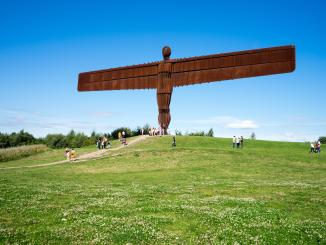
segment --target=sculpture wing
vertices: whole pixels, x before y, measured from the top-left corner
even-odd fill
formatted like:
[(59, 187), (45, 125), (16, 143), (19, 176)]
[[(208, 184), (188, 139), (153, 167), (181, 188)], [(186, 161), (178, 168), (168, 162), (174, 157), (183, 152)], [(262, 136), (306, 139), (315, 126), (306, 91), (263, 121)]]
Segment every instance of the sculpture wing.
[(295, 46), (282, 46), (279, 47), (260, 49), (237, 52), (220, 54), (172, 60), (173, 66), (171, 75), (174, 86), (180, 86), (217, 81), (258, 76), (269, 75), (281, 73), (286, 73), (294, 71), (295, 67)]
[(80, 73), (78, 80), (78, 91), (85, 91), (108, 90), (137, 89), (152, 89), (157, 87), (158, 62), (154, 62), (152, 63), (122, 67), (102, 70)]

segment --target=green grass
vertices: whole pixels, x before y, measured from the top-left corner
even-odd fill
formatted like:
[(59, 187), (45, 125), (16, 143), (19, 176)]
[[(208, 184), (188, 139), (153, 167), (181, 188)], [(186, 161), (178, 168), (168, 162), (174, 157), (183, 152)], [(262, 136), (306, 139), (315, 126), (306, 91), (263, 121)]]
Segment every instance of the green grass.
[[(35, 244), (217, 244), (326, 244), (326, 154), (309, 154), (309, 145), (302, 143), (293, 143), (258, 141), (246, 141), (244, 149), (232, 150), (230, 139), (223, 139), (200, 137), (177, 137), (177, 148), (171, 149), (172, 137), (155, 137), (138, 144), (120, 150), (121, 155), (79, 163), (71, 163), (43, 168), (0, 170), (0, 243)], [(25, 162), (17, 162), (14, 164), (30, 164), (31, 160), (27, 158)]]

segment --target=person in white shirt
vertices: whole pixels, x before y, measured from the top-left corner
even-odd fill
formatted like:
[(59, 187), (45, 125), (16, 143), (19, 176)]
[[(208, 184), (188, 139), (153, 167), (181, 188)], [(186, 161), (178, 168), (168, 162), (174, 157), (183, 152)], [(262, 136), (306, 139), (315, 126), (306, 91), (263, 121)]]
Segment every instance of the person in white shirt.
[(236, 136), (233, 136), (233, 150), (235, 148), (236, 142)]
[(236, 143), (238, 149), (240, 146), (240, 138), (238, 137), (236, 139)]

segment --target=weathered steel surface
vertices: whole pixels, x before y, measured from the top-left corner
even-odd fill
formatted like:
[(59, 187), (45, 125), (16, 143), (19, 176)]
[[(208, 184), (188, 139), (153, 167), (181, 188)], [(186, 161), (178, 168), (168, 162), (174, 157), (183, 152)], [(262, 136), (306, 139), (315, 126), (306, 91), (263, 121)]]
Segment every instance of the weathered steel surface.
[(79, 91), (113, 90), (128, 89), (157, 89), (157, 101), (159, 112), (158, 120), (162, 129), (167, 130), (171, 119), (170, 112), (170, 104), (173, 87), (218, 81), (275, 74), (291, 72), (295, 69), (295, 46), (282, 46), (277, 47), (236, 52), (203, 56), (179, 59), (170, 59), (171, 50), (168, 46), (162, 49), (163, 61), (139, 65), (87, 72), (79, 74), (78, 87)]

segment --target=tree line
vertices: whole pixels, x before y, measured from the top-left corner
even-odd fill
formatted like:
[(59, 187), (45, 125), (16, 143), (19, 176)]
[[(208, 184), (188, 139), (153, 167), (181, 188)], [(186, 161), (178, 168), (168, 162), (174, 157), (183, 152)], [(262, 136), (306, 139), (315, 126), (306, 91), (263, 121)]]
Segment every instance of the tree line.
[(121, 127), (116, 129), (111, 132), (105, 133), (98, 133), (93, 131), (90, 136), (83, 133), (73, 131), (72, 129), (67, 135), (61, 134), (49, 134), (44, 137), (39, 138), (35, 137), (31, 134), (22, 130), (18, 132), (8, 133), (0, 133), (0, 148), (6, 148), (27, 145), (40, 144), (44, 144), (51, 148), (63, 148), (67, 147), (74, 148), (78, 148), (90, 145), (95, 144), (96, 140), (104, 136), (110, 140), (118, 138), (118, 133), (124, 131), (125, 133), (125, 137), (128, 137), (140, 135), (143, 128), (144, 134), (148, 134), (151, 127), (147, 124), (142, 127), (138, 126), (136, 129), (132, 130), (127, 127)]

